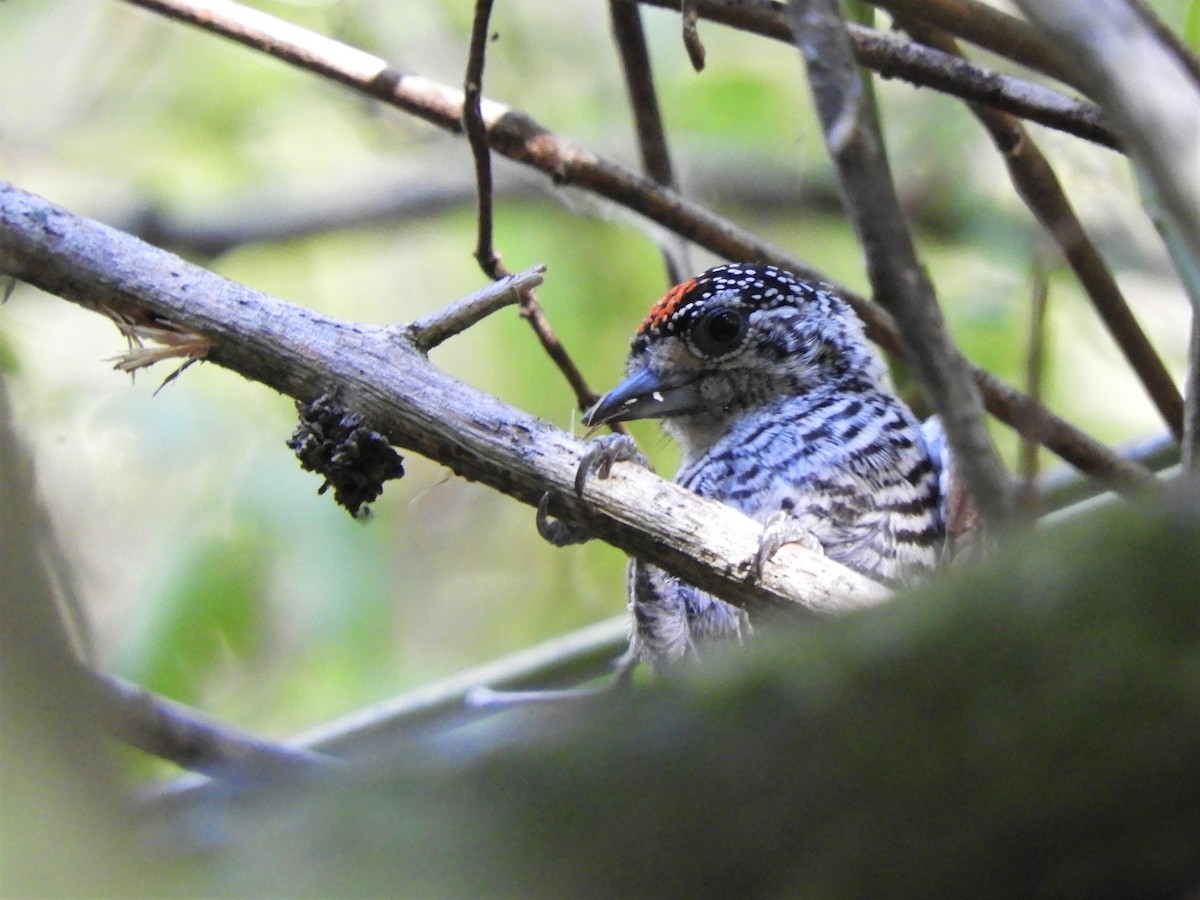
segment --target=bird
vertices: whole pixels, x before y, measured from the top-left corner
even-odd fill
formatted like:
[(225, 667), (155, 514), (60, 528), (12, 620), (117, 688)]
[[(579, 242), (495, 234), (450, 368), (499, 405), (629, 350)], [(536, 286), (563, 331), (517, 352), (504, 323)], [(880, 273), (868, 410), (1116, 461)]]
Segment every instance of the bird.
[[(804, 280), (777, 266), (745, 263), (720, 264), (670, 289), (651, 309), (631, 340), (626, 376), (584, 414), (588, 427), (654, 417), (680, 446), (682, 458), (675, 482), (696, 494), (724, 503), (765, 524), (760, 560), (786, 542), (799, 541), (854, 570), (894, 587), (913, 582), (936, 570), (947, 544), (943, 496), (948, 474), (936, 419), (924, 425), (890, 387), (885, 365), (873, 349), (854, 310), (829, 286)], [(752, 630), (747, 613), (663, 570), (634, 558), (628, 567), (628, 603), (632, 617), (629, 659), (662, 670), (703, 654), (710, 645), (747, 639)], [(606, 452), (630, 458), (629, 441), (614, 437)]]

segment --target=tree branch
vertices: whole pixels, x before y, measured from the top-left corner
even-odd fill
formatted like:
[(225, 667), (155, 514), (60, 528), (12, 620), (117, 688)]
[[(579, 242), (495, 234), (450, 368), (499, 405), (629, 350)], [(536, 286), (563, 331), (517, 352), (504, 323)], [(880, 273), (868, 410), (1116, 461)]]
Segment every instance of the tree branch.
[(1077, 79), (1064, 63), (1058, 50), (1024, 21), (976, 0), (868, 0), (874, 5), (887, 10), (897, 18), (904, 16), (915, 18), (1028, 68), (1073, 86)]
[(876, 299), (892, 310), (904, 335), (906, 354), (921, 384), (942, 418), (956, 464), (987, 523), (1002, 524), (1013, 513), (1011, 482), (985, 427), (983, 402), (966, 362), (949, 335), (930, 282), (919, 261), (898, 200), (882, 144), (837, 4), (834, 0), (793, 0), (788, 10), (805, 64), (830, 155), (838, 171), (847, 209), (866, 252), (868, 272)]
[(464, 86), (462, 115), (463, 127), (474, 159), (477, 190), (477, 242), (475, 256), (484, 273), (496, 281), (507, 274), (494, 247), (493, 232), (493, 182), (487, 128), (481, 110), (483, 77), (492, 0), (476, 0)]
[[(426, 167), (415, 173), (406, 168), (378, 167), (344, 173), (344, 177), (325, 184), (278, 185), (246, 191), (228, 200), (182, 213), (145, 203), (106, 215), (105, 221), (154, 244), (206, 257), (215, 257), (234, 248), (248, 244), (304, 238), (339, 230), (367, 227), (383, 222), (425, 221), (440, 214), (467, 206), (476, 199), (475, 185), (459, 172), (433, 171)], [(511, 166), (497, 173), (494, 196), (528, 197), (545, 195), (544, 184), (534, 173)], [(439, 161), (444, 164), (444, 147)]]
[(306, 772), (335, 765), (337, 758), (302, 748), (291, 748), (261, 739), (115, 677), (89, 672), (87, 676), (90, 692), (89, 701), (96, 710), (102, 723), (112, 736), (142, 751), (215, 778), (266, 779)]
[[(1050, 512), (1061, 510), (1104, 493), (1104, 488), (1095, 480), (1084, 477), (1077, 470), (1061, 465), (1045, 474), (1038, 485), (1039, 513), (1043, 515)], [(1161, 472), (1179, 463), (1181, 456), (1180, 446), (1171, 435), (1164, 434), (1152, 438), (1148, 438), (1118, 449), (1122, 456), (1154, 472)]]
[[(759, 261), (778, 265), (805, 279), (829, 283), (851, 304), (866, 326), (869, 336), (887, 350), (901, 352), (901, 338), (891, 317), (877, 305), (843, 287), (799, 259), (707, 209), (544, 128), (528, 116), (492, 100), (481, 103), (492, 149), (548, 175), (557, 183), (584, 189), (633, 211), (726, 259)], [(131, 3), (212, 31), (352, 88), (453, 133), (461, 134), (462, 91), (393, 69), (385, 61), (227, 0), (219, 5), (198, 0), (126, 0)], [(1154, 477), (1147, 469), (1121, 457), (987, 371), (972, 366), (971, 371), (990, 412), (1027, 437), (1037, 440), (1080, 470), (1120, 491), (1136, 491)], [(1026, 432), (1027, 423), (1039, 422), (1038, 433)]]
[(1145, 177), (1150, 213), (1157, 221), (1196, 309), (1200, 312), (1200, 177), (1200, 83), (1193, 77), (1191, 64), (1180, 59), (1173, 47), (1162, 43), (1157, 28), (1123, 0), (1016, 0), (1028, 17), (1076, 63), (1089, 93), (1108, 114)]
[[(1009, 114), (981, 104), (971, 103), (969, 108), (990, 134), (1007, 167), (1017, 193), (1059, 248), (1133, 372), (1139, 379), (1169, 429), (1178, 439), (1182, 437), (1183, 398), (1171, 375), (1134, 316), (1115, 278), (1075, 212), (1050, 163), (1019, 120)], [(958, 48), (948, 35), (905, 15), (898, 16), (897, 22), (917, 39), (950, 54), (959, 54)]]
[[(643, 171), (656, 182), (672, 189), (678, 190), (659, 105), (639, 7), (623, 0), (609, 0), (611, 27), (619, 53), (634, 123)], [(691, 274), (686, 243), (676, 240), (673, 246), (662, 245), (662, 250), (669, 284), (679, 283)], [(685, 24), (685, 40), (689, 32)], [(695, 35), (694, 22), (691, 33)]]
[[(318, 726), (287, 741), (287, 749), (343, 759), (351, 763), (394, 749), (397, 742), (423, 729), (452, 727), (490, 715), (496, 710), (467, 707), (466, 696), (481, 684), (509, 690), (551, 689), (576, 685), (612, 672), (614, 661), (628, 645), (629, 617), (622, 615), (587, 627), (384, 700)], [(184, 775), (154, 791), (149, 799), (168, 806), (194, 801), (212, 780), (198, 775)]]
[[(1030, 296), (1028, 333), (1025, 366), (1026, 372), (1025, 392), (1034, 397), (1042, 397), (1046, 354), (1046, 317), (1049, 295), (1049, 280), (1047, 271), (1039, 253), (1034, 263)], [(1021, 514), (1031, 520), (1037, 516), (1038, 496), (1039, 444), (1029, 440), (1023, 440), (1018, 452), (1018, 472), (1019, 476), (1018, 501)]]
[(425, 353), (452, 337), (464, 331), (503, 307), (521, 302), (521, 294), (543, 284), (546, 265), (537, 265), (521, 272), (505, 276), (465, 298), (416, 320), (407, 327), (408, 335), (418, 349)]
[(1139, 5), (1117, 0), (1075, 0), (1071, 2), (1017, 1), (1023, 10), (1078, 66), (1088, 91), (1110, 115), (1126, 141), (1141, 176), (1143, 200), (1162, 237), (1193, 305), (1192, 340), (1189, 355), (1188, 402), (1183, 429), (1185, 470), (1194, 468), (1198, 410), (1196, 392), (1200, 381), (1197, 319), (1200, 315), (1200, 158), (1200, 63), (1173, 38), (1164, 42), (1161, 25)]
[(623, 0), (609, 0), (611, 26), (620, 57), (635, 125), (639, 151), (643, 168), (646, 174), (663, 185), (675, 187), (675, 180), (657, 96), (655, 90), (648, 49), (638, 7)]
[(431, 364), (405, 327), (383, 328), (337, 320), (253, 291), (108, 227), (75, 215), (0, 181), (0, 270), (84, 306), (148, 312), (206, 338), (212, 346), (207, 359), (304, 402), (332, 392), (395, 445), (415, 451), (532, 506), (549, 491), (552, 514), (586, 528), (591, 534), (732, 602), (752, 609), (785, 608), (800, 613), (828, 613), (882, 602), (889, 592), (868, 579), (797, 546), (784, 547), (768, 565), (759, 584), (747, 581), (748, 568), (761, 537), (761, 526), (726, 505), (702, 499), (638, 466), (620, 464), (609, 479), (589, 479), (582, 499), (575, 496), (575, 476), (586, 445), (549, 424), (518, 411), (450, 377)]
[[(858, 62), (887, 78), (900, 78), (918, 86), (940, 91), (969, 101), (983, 103), (1038, 123), (1114, 149), (1120, 149), (1119, 140), (1100, 110), (1091, 104), (1022, 79), (1006, 75), (877, 30), (850, 22), (848, 31)], [(704, 18), (790, 44), (794, 42), (783, 4), (772, 0), (696, 0), (695, 7)], [(680, 8), (680, 0), (639, 0), (645, 4), (676, 10)]]

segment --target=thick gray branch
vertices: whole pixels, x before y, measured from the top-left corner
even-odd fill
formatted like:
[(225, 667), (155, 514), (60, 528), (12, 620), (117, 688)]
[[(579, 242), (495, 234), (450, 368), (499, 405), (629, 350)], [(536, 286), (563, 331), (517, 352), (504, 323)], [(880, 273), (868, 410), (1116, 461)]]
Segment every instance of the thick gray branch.
[(700, 498), (634, 465), (619, 465), (608, 480), (590, 479), (582, 502), (574, 496), (573, 480), (586, 445), (551, 425), (514, 409), (438, 370), (419, 349), (410, 326), (383, 328), (337, 320), (246, 288), (101, 224), (74, 215), (0, 181), (0, 270), (84, 306), (102, 304), (119, 312), (147, 311), (212, 341), (209, 360), (305, 402), (332, 391), (395, 444), (440, 462), (467, 479), (476, 480), (532, 505), (547, 491), (553, 495), (552, 511), (582, 525), (598, 537), (742, 606), (800, 604), (796, 609), (825, 612), (874, 604), (886, 598), (888, 592), (873, 582), (801, 547), (785, 546), (764, 571), (761, 585), (746, 582), (747, 566), (758, 545), (761, 527), (729, 507)]

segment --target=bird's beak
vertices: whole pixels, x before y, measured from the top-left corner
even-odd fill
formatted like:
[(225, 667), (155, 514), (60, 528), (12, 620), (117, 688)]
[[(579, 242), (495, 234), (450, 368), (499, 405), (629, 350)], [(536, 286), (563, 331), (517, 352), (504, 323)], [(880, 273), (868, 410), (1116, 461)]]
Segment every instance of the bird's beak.
[(586, 426), (593, 427), (612, 422), (651, 418), (660, 418), (688, 413), (698, 407), (700, 398), (696, 385), (691, 379), (667, 379), (647, 367), (634, 371), (598, 401), (596, 405), (585, 413), (583, 421)]

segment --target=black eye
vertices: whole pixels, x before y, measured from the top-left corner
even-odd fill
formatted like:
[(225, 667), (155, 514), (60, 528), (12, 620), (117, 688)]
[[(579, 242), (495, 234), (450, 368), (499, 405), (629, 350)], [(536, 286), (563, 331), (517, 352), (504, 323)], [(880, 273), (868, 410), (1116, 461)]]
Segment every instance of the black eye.
[(741, 311), (729, 308), (715, 310), (702, 314), (694, 324), (692, 330), (693, 341), (698, 350), (707, 355), (721, 355), (732, 351), (739, 345), (748, 328), (748, 319)]

